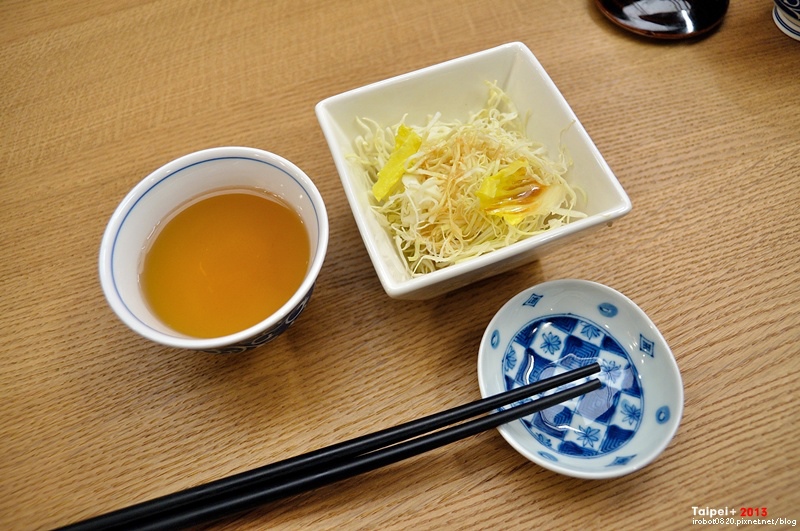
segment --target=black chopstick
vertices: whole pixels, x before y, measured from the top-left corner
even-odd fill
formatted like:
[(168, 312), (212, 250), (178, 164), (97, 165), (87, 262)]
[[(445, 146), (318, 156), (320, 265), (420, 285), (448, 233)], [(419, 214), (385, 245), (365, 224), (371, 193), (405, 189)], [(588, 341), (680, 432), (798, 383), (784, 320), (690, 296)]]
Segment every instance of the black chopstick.
[[(222, 479), (105, 514), (64, 528), (73, 530), (108, 529), (175, 529), (216, 519), (397, 462), (523, 417), (599, 388), (599, 380), (591, 380), (556, 393), (446, 429), (442, 428), (578, 380), (599, 372), (600, 367), (595, 363), (548, 379), (416, 420)], [(440, 431), (421, 436), (434, 430)]]

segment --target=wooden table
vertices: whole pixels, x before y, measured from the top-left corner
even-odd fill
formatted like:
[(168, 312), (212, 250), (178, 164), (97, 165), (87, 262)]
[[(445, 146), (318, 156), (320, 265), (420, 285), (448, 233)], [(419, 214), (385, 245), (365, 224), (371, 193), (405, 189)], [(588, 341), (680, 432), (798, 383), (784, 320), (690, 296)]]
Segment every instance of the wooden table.
[[(685, 414), (677, 436), (658, 460), (639, 472), (613, 481), (586, 481), (558, 475), (529, 462), (492, 431), (372, 473), (279, 502), (215, 524), (216, 529), (297, 529), (688, 528), (698, 508), (767, 508), (769, 518), (800, 519), (800, 449), (797, 378), (800, 367), (800, 113), (800, 44), (781, 33), (772, 22), (770, 1), (732, 1), (721, 30), (698, 42), (657, 43), (627, 34), (603, 18), (590, 1), (490, 2), (475, 0), (427, 2), (104, 0), (7, 2), (0, 3), (0, 256), (0, 528), (25, 530), (55, 527), (228, 475), (479, 398), (476, 373), (477, 345), (493, 313), (515, 293), (544, 280), (579, 277), (609, 285), (636, 301), (657, 324), (673, 350), (685, 381)], [(632, 198), (633, 212), (594, 238), (561, 248), (536, 263), (423, 303), (391, 300), (382, 290), (356, 228), (313, 109), (316, 102), (341, 91), (511, 41), (527, 43), (563, 93)], [(97, 280), (97, 252), (104, 227), (117, 204), (132, 186), (155, 168), (185, 153), (222, 144), (266, 148), (295, 162), (315, 180), (329, 208), (331, 245), (311, 306), (282, 338), (248, 354), (227, 357), (175, 350), (148, 343), (126, 328), (107, 306)]]

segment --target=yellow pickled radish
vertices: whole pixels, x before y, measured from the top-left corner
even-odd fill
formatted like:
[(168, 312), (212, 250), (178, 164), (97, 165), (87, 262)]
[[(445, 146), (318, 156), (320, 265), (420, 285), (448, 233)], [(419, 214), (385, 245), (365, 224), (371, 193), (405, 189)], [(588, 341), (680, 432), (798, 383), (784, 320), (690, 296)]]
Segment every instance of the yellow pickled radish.
[(541, 181), (528, 174), (531, 170), (529, 162), (522, 160), (516, 160), (506, 166), (498, 172), (483, 179), (480, 187), (476, 194), (479, 199), (481, 208), (489, 214), (501, 217), (511, 225), (517, 225), (528, 216), (539, 213), (539, 203), (537, 199), (546, 187)]
[(406, 161), (419, 150), (422, 143), (422, 138), (411, 129), (403, 124), (398, 127), (394, 148), (386, 164), (377, 174), (377, 180), (373, 186), (372, 190), (373, 194), (378, 201), (383, 201), (393, 190), (401, 180), (406, 170)]

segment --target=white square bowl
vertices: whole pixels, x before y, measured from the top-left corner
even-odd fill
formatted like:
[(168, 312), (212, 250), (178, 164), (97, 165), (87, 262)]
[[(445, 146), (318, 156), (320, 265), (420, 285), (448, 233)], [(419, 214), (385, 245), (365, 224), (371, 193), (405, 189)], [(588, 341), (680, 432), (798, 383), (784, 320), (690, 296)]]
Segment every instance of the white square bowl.
[[(507, 44), (408, 73), (327, 98), (316, 105), (316, 115), (328, 144), (358, 228), (383, 288), (390, 297), (400, 299), (428, 299), (531, 262), (555, 246), (590, 229), (598, 228), (628, 213), (632, 206), (629, 198), (564, 98), (533, 54), (523, 43)], [(354, 152), (353, 141), (364, 131), (357, 126), (357, 118), (370, 118), (384, 127), (398, 123), (405, 116), (405, 123), (421, 125), (433, 114), (440, 111), (442, 120), (459, 120), (465, 123), (471, 114), (484, 107), (488, 93), (487, 82), (495, 82), (513, 101), (522, 117), (529, 116), (526, 134), (532, 140), (545, 146), (550, 156), (555, 157), (563, 146), (573, 163), (564, 178), (585, 193), (586, 200), (579, 199), (576, 209), (585, 212), (587, 216), (497, 250), (433, 272), (413, 277), (389, 234), (380, 224), (371, 208), (373, 198), (362, 169), (347, 157)]]

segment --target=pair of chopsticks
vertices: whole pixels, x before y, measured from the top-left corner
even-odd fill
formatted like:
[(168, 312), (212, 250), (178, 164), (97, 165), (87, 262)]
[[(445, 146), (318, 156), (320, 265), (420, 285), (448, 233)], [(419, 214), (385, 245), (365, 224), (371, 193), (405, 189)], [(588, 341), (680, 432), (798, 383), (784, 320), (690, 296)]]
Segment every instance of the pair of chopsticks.
[[(85, 520), (62, 528), (66, 530), (161, 529), (177, 529), (208, 522), (254, 508), (260, 505), (332, 483), (406, 459), (524, 417), (600, 388), (601, 381), (593, 379), (533, 400), (526, 399), (587, 377), (600, 371), (599, 365), (595, 363), (559, 375), (448, 410), (281, 461)], [(497, 409), (522, 401), (506, 409)], [(485, 415), (470, 421), (466, 420), (480, 415)]]

